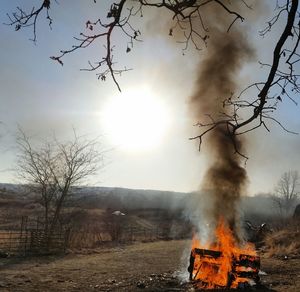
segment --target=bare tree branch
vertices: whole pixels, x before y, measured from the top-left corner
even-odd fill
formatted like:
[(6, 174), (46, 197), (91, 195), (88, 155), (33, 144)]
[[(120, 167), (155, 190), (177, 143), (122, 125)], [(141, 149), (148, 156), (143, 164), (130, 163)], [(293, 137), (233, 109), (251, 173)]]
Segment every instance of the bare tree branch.
[(36, 43), (37, 37), (37, 31), (36, 33), (37, 22), (38, 18), (43, 10), (46, 10), (46, 17), (49, 23), (49, 27), (51, 28), (52, 23), (52, 19), (50, 16), (49, 12), (50, 8), (51, 0), (42, 0), (42, 3), (40, 7), (36, 9), (35, 7), (32, 8), (30, 12), (25, 12), (22, 8), (18, 7), (16, 8), (16, 12), (7, 15), (10, 21), (7, 25), (15, 26), (15, 30), (17, 31), (23, 28), (29, 27), (32, 26), (33, 28), (33, 37), (31, 40)]
[[(233, 94), (224, 100), (223, 105), (227, 110), (211, 124), (198, 124), (204, 129), (201, 133), (192, 139), (199, 139), (201, 145), (205, 135), (215, 130), (216, 126), (223, 125), (232, 139), (235, 152), (242, 154), (235, 143), (235, 136), (247, 133), (260, 127), (264, 127), (268, 131), (270, 131), (267, 121), (274, 122), (287, 132), (296, 133), (288, 129), (272, 115), (279, 107), (285, 97), (297, 105), (296, 94), (300, 94), (299, 74), (296, 66), (300, 60), (299, 44), (300, 40), (299, 0), (284, 0), (276, 2), (276, 8), (274, 14), (260, 33), (262, 37), (266, 36), (274, 27), (286, 19), (285, 25), (273, 50), (273, 58), (270, 65), (261, 61), (260, 65), (268, 70), (266, 80), (258, 81), (248, 86), (240, 93), (235, 96)], [(119, 30), (127, 39), (127, 45), (126, 52), (129, 53), (133, 48), (135, 42), (141, 41), (141, 31), (133, 26), (133, 18), (142, 15), (149, 7), (164, 10), (171, 13), (171, 27), (168, 34), (173, 35), (174, 30), (181, 30), (183, 39), (178, 42), (183, 43), (183, 52), (188, 49), (191, 43), (198, 51), (208, 43), (210, 35), (209, 24), (204, 8), (214, 5), (228, 16), (229, 21), (228, 32), (238, 19), (241, 23), (245, 19), (230, 1), (212, 0), (118, 0), (109, 7), (106, 19), (87, 20), (85, 24), (85, 32), (80, 33), (78, 37), (74, 37), (75, 43), (69, 50), (62, 50), (60, 54), (50, 58), (63, 65), (63, 59), (68, 55), (80, 49), (88, 48), (96, 43), (104, 45), (105, 51), (104, 56), (96, 62), (88, 62), (89, 67), (82, 71), (95, 71), (99, 79), (105, 81), (110, 74), (119, 91), (121, 89), (116, 76), (130, 70), (126, 67), (117, 69), (113, 54), (115, 46), (113, 39), (114, 34)], [(36, 41), (36, 30), (37, 20), (44, 9), (51, 26), (52, 20), (49, 16), (50, 0), (41, 0), (41, 6), (37, 9), (33, 8), (29, 13), (18, 7), (16, 12), (9, 15), (10, 25), (15, 25), (17, 30), (24, 27), (33, 26), (33, 40)], [(240, 4), (247, 10), (253, 8), (244, 0)]]

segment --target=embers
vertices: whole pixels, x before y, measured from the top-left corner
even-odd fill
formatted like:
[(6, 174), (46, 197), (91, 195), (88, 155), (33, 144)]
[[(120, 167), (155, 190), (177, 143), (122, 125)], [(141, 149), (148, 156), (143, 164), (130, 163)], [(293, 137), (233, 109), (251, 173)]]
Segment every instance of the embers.
[(190, 263), (188, 270), (190, 274), (190, 280), (194, 282), (195, 286), (202, 289), (214, 289), (218, 288), (222, 289), (227, 288), (238, 288), (258, 284), (259, 280), (258, 274), (260, 266), (260, 258), (255, 255), (251, 255), (235, 253), (223, 253), (220, 251), (207, 249), (193, 248), (191, 252)]

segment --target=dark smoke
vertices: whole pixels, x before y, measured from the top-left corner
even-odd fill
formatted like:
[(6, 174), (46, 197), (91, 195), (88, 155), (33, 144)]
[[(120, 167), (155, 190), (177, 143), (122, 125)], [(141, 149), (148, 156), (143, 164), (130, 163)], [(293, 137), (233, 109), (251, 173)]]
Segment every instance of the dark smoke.
[[(202, 121), (207, 114), (217, 122), (221, 117), (221, 113), (227, 110), (223, 106), (223, 101), (237, 91), (239, 78), (238, 76), (243, 64), (253, 56), (253, 51), (243, 34), (239, 30), (239, 23), (229, 32), (227, 32), (227, 26), (215, 26), (211, 27), (210, 36), (207, 49), (205, 53), (204, 58), (199, 65), (198, 77), (196, 83), (194, 93), (191, 98), (191, 105), (197, 121)], [(215, 128), (204, 140), (211, 164), (205, 175), (202, 185), (203, 191), (210, 196), (213, 202), (211, 209), (206, 212), (215, 225), (220, 218), (224, 218), (227, 222), (238, 239), (239, 229), (239, 224), (237, 206), (242, 192), (245, 188), (247, 181), (247, 175), (245, 170), (242, 166), (242, 157), (236, 153), (233, 144), (232, 137), (228, 135), (228, 128), (222, 125)], [(242, 150), (244, 141), (240, 138), (234, 137), (236, 143)], [(216, 12), (220, 13), (219, 8)]]

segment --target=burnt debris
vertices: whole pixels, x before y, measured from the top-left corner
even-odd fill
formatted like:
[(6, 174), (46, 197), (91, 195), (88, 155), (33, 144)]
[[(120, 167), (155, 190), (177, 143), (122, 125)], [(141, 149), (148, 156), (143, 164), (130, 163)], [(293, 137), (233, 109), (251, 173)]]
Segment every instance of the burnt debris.
[(221, 285), (218, 283), (208, 283), (205, 276), (206, 275), (202, 276), (202, 269), (208, 269), (214, 273), (218, 273), (223, 257), (229, 255), (223, 255), (221, 251), (197, 248), (193, 248), (191, 252), (190, 259), (190, 264), (188, 268), (190, 281), (192, 281), (195, 286), (199, 288), (212, 288), (213, 284), (214, 288), (222, 288), (226, 289), (233, 288), (245, 288), (251, 286), (258, 285), (260, 280), (259, 276), (260, 262), (260, 257), (255, 255), (241, 254), (232, 254), (231, 267), (228, 272), (226, 281)]

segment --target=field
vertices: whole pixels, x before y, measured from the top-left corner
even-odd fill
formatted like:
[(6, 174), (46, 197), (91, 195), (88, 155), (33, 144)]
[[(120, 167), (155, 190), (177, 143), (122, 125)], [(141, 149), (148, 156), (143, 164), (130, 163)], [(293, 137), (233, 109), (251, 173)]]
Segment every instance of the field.
[[(187, 267), (189, 263), (191, 228), (189, 222), (185, 220), (181, 209), (164, 209), (152, 204), (143, 198), (141, 202), (136, 201), (135, 208), (127, 208), (115, 204), (118, 200), (114, 198), (112, 206), (104, 204), (101, 196), (91, 200), (84, 199), (65, 208), (64, 218), (68, 220), (63, 224), (71, 229), (70, 236), (68, 241), (66, 254), (42, 256), (32, 252), (31, 246), (33, 242), (32, 232), (40, 231), (41, 206), (36, 203), (29, 197), (21, 197), (17, 194), (10, 194), (2, 193), (0, 199), (0, 291), (13, 292), (42, 291), (186, 291), (195, 291), (188, 279)], [(254, 236), (260, 249), (261, 263), (261, 286), (258, 291), (300, 291), (300, 237), (299, 222), (291, 219), (280, 223), (271, 218), (267, 225), (266, 234), (262, 233), (258, 236)], [(124, 210), (125, 216), (115, 216), (111, 214), (115, 210)], [(22, 253), (18, 252), (25, 237), (28, 249), (28, 255), (25, 248), (21, 248)], [(265, 220), (257, 216), (249, 216), (258, 219), (254, 226), (258, 226)], [(27, 257), (19, 257), (26, 253)]]
[[(76, 254), (72, 253), (62, 257), (42, 257), (23, 260), (13, 259), (0, 259), (0, 291), (81, 291), (193, 291), (192, 285), (181, 281), (188, 276), (185, 271), (188, 264), (189, 241), (183, 240), (174, 240), (172, 241), (165, 241), (142, 243), (124, 246), (106, 247), (90, 250), (84, 250)], [(267, 274), (261, 276), (263, 287), (259, 291), (300, 291), (300, 258), (267, 258), (262, 255), (262, 271)], [(186, 256), (183, 258), (184, 250)]]

